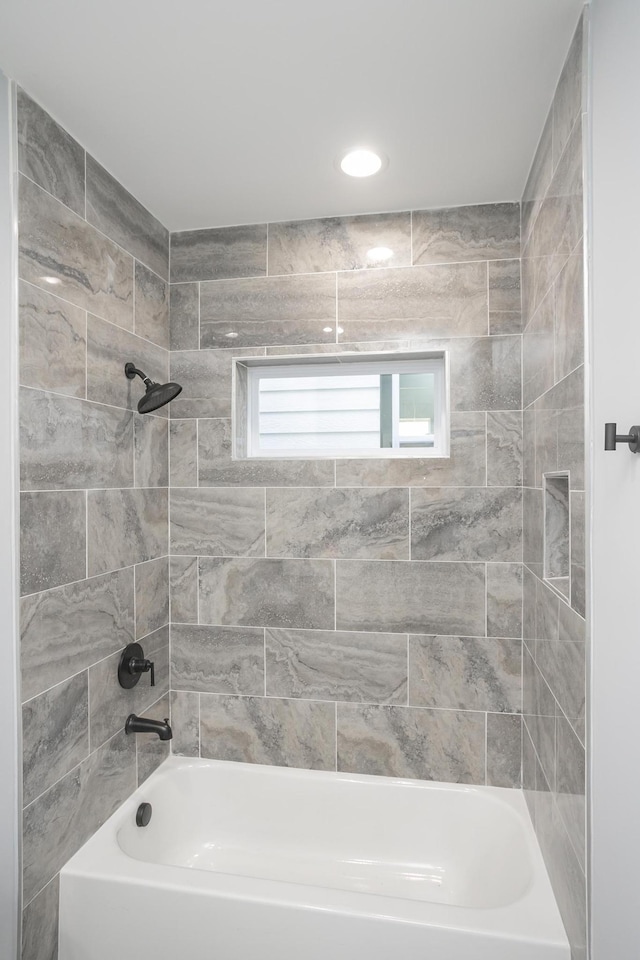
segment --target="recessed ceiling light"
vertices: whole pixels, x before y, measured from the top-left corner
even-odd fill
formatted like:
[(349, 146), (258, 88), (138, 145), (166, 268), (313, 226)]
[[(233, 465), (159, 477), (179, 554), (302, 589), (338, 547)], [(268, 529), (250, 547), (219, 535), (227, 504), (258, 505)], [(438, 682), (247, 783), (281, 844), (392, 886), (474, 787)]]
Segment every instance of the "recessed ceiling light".
[(347, 175), (355, 177), (367, 177), (376, 173), (382, 168), (383, 162), (382, 158), (377, 154), (370, 150), (361, 148), (348, 152), (340, 162), (340, 168)]
[(379, 263), (384, 262), (392, 258), (394, 254), (392, 249), (387, 247), (377, 247), (370, 249), (367, 253), (367, 258), (374, 263)]
[(328, 333), (329, 333), (333, 332), (333, 328), (329, 326), (323, 328), (323, 332)]

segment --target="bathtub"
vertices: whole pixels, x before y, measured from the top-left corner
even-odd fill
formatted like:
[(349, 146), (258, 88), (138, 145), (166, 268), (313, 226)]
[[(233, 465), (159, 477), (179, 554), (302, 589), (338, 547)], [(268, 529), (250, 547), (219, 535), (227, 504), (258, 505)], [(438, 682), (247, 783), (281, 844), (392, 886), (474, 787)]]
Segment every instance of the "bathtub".
[[(522, 794), (518, 791), (170, 757), (62, 869), (60, 888), (60, 960), (254, 960), (412, 960), (569, 960), (569, 948)], [(152, 818), (146, 827), (136, 826), (136, 811), (142, 802), (152, 803)]]

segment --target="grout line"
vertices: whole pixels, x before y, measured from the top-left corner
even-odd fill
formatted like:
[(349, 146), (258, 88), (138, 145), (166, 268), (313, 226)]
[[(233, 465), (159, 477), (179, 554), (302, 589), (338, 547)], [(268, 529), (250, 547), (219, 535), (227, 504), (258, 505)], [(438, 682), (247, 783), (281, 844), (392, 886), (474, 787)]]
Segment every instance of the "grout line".
[(267, 669), (266, 646), (266, 628), (264, 628), (263, 633), (263, 659), (264, 681), (264, 696), (267, 697)]

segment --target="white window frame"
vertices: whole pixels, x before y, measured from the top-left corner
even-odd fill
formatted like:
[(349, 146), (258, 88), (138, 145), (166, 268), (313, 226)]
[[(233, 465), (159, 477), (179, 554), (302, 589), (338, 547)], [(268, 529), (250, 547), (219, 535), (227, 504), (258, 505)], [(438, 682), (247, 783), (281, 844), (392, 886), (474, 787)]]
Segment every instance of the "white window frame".
[[(449, 364), (447, 351), (432, 351), (410, 354), (355, 354), (242, 358), (233, 359), (234, 429), (233, 459), (344, 459), (445, 458), (449, 456)], [(341, 449), (303, 449), (261, 450), (259, 444), (259, 380), (289, 377), (414, 373), (418, 372), (434, 374), (434, 447), (398, 447), (348, 451)]]

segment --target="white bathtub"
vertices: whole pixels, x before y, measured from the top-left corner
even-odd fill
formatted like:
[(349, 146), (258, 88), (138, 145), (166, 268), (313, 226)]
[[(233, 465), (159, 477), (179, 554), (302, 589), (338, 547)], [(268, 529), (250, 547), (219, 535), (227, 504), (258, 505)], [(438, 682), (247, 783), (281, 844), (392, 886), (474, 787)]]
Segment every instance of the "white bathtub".
[[(517, 791), (177, 758), (170, 759), (131, 797), (62, 869), (60, 890), (60, 960), (392, 960), (569, 960), (569, 947), (521, 793)], [(136, 827), (134, 814), (143, 800), (152, 803), (153, 816), (147, 827)]]

